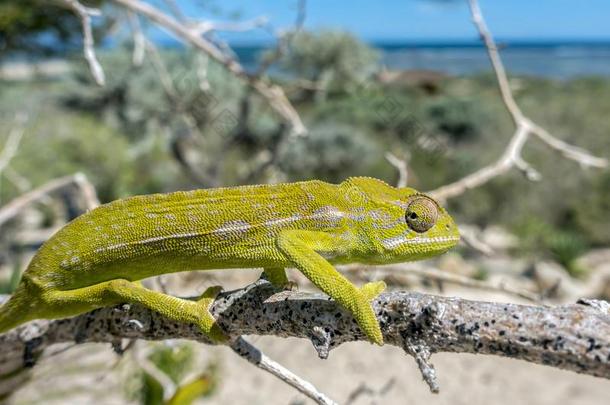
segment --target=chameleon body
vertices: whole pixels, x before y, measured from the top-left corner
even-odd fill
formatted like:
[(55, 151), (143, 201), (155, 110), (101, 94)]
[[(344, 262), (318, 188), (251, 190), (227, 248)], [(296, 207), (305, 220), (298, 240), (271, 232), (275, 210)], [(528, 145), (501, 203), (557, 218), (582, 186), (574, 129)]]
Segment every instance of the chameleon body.
[(277, 285), (287, 285), (285, 267), (296, 267), (314, 284), (353, 314), (361, 329), (372, 342), (382, 344), (383, 338), (370, 301), (385, 288), (383, 282), (369, 283), (358, 289), (332, 266), (347, 263), (386, 264), (427, 258), (447, 251), (459, 241), (459, 234), (454, 221), (435, 201), (409, 188), (396, 188), (374, 178), (350, 178), (338, 185), (319, 181), (209, 189), (131, 197), (103, 205), (75, 219), (60, 230), (41, 247), (30, 263), (14, 295), (0, 310), (0, 333), (30, 320), (64, 318), (98, 308), (127, 302), (141, 304), (176, 321), (195, 323), (213, 340), (222, 341), (226, 338), (208, 311), (218, 289), (209, 289), (196, 301), (184, 300), (144, 288), (137, 280), (166, 273), (194, 270), (241, 268), (263, 268), (269, 280)]

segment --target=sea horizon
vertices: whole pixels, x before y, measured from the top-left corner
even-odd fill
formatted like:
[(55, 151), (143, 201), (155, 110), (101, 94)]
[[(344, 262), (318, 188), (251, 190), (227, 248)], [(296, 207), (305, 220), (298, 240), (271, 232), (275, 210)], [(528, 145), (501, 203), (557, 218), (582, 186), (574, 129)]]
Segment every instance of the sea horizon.
[[(590, 76), (610, 77), (610, 39), (505, 39), (499, 38), (497, 43), (507, 69), (511, 74), (542, 77), (564, 80), (577, 77)], [(470, 75), (490, 71), (490, 66), (485, 46), (482, 42), (474, 39), (424, 40), (408, 40), (386, 39), (365, 42), (380, 52), (380, 62), (386, 68), (392, 70), (423, 70), (436, 71), (450, 75)], [(272, 44), (260, 44), (230, 43), (232, 48), (239, 59), (246, 67), (254, 66), (261, 52), (272, 47)]]

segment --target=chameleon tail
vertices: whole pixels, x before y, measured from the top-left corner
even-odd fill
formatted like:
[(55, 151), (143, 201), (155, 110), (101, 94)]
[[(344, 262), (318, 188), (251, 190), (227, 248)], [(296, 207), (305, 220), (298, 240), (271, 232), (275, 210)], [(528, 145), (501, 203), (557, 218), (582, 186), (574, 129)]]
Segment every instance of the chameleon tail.
[(36, 308), (35, 302), (31, 296), (27, 292), (27, 284), (22, 281), (19, 285), (14, 293), (8, 301), (0, 307), (0, 333), (3, 333), (28, 321), (37, 318), (35, 310)]

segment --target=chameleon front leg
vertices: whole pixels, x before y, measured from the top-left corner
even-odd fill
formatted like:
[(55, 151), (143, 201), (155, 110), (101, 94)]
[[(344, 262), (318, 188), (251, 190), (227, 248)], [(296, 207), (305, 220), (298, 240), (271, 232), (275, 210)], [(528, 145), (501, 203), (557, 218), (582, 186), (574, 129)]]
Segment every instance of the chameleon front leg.
[(68, 306), (72, 303), (77, 306), (89, 305), (93, 308), (105, 307), (122, 303), (128, 303), (139, 304), (168, 318), (181, 323), (191, 323), (197, 325), (203, 333), (216, 343), (223, 343), (227, 341), (227, 337), (217, 324), (209, 309), (220, 290), (220, 287), (210, 287), (203, 293), (197, 301), (186, 300), (147, 289), (136, 283), (122, 279), (118, 279), (79, 289), (64, 291), (47, 292), (43, 298), (48, 307)]
[(275, 286), (279, 288), (284, 288), (290, 284), (288, 278), (287, 278), (285, 269), (281, 267), (276, 268), (264, 268), (264, 274), (267, 280)]
[(336, 236), (322, 232), (298, 230), (286, 230), (280, 234), (276, 242), (278, 249), (315, 285), (345, 308), (352, 313), (358, 324), (370, 341), (379, 345), (383, 345), (383, 338), (379, 324), (374, 312), (370, 301), (383, 290), (386, 285), (382, 282), (368, 283), (360, 290), (335, 269), (328, 261), (318, 254), (316, 250), (327, 251), (332, 251), (334, 246), (341, 246), (341, 243)]

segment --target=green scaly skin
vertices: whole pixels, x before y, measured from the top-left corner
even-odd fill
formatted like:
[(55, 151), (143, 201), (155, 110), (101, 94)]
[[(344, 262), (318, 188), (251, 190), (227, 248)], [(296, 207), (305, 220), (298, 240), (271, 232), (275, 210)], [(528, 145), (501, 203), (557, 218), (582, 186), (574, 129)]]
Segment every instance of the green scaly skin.
[[(396, 188), (374, 178), (351, 178), (337, 185), (319, 181), (209, 189), (131, 197), (106, 204), (79, 217), (60, 230), (41, 247), (27, 269), (18, 288), (7, 304), (0, 308), (0, 333), (32, 319), (54, 319), (72, 316), (98, 308), (127, 302), (141, 304), (176, 321), (194, 323), (213, 340), (221, 342), (227, 339), (208, 311), (219, 289), (208, 289), (198, 301), (184, 300), (146, 289), (134, 281), (161, 274), (191, 270), (243, 268), (263, 268), (270, 281), (277, 285), (287, 285), (285, 267), (296, 267), (315, 285), (351, 312), (370, 341), (382, 345), (383, 338), (370, 301), (386, 287), (382, 282), (370, 283), (358, 289), (332, 266), (349, 263), (384, 264), (423, 259), (445, 252), (458, 242), (459, 234), (454, 221), (437, 203), (409, 188)], [(418, 225), (423, 220), (429, 225), (427, 230)]]

